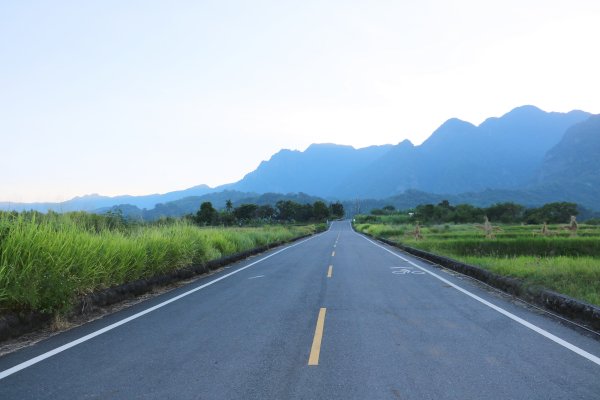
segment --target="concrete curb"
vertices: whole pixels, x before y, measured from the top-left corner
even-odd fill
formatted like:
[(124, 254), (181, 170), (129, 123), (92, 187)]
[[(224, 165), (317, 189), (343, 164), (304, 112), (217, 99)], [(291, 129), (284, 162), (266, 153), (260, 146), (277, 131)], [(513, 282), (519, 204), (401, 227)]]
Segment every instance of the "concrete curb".
[[(308, 234), (285, 241), (280, 241), (209, 261), (203, 264), (190, 266), (148, 278), (136, 280), (95, 292), (82, 297), (71, 311), (71, 315), (81, 315), (100, 307), (108, 306), (149, 292), (154, 288), (164, 286), (210, 272), (225, 266), (282, 245), (290, 243), (312, 236), (314, 234)], [(0, 342), (23, 335), (47, 326), (53, 319), (53, 314), (31, 311), (27, 312), (13, 312), (0, 315)]]
[(521, 280), (496, 274), (480, 267), (469, 265), (453, 259), (400, 244), (383, 238), (361, 233), (388, 245), (398, 248), (403, 251), (441, 266), (471, 277), (524, 300), (535, 304), (545, 309), (582, 324), (595, 331), (600, 333), (600, 308), (590, 304), (544, 288), (536, 287), (526, 287)]

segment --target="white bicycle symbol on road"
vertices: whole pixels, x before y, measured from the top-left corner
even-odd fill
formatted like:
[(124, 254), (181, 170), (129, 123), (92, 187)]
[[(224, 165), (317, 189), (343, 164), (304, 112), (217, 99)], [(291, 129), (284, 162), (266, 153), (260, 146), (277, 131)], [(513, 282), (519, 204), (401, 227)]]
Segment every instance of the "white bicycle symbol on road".
[(392, 273), (395, 274), (401, 275), (410, 274), (414, 274), (418, 275), (425, 274), (425, 272), (419, 270), (415, 270), (410, 267), (390, 267), (391, 270), (392, 268)]

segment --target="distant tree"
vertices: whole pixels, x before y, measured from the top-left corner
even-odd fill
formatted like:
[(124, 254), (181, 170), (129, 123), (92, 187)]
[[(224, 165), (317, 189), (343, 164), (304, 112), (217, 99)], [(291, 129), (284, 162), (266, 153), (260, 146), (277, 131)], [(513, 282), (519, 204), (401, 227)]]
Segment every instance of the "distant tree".
[(218, 212), (213, 206), (211, 202), (203, 202), (200, 207), (196, 214), (196, 222), (203, 225), (212, 225), (217, 223), (218, 217)]
[(313, 208), (312, 212), (314, 220), (321, 221), (328, 219), (329, 217), (330, 211), (327, 205), (322, 201), (315, 201), (312, 208)]
[(420, 221), (424, 223), (435, 221), (437, 216), (436, 207), (432, 204), (426, 204), (424, 205), (420, 205), (416, 207), (415, 212), (415, 217)]
[(276, 214), (276, 210), (270, 205), (260, 205), (256, 211), (256, 216), (261, 219), (266, 220), (270, 220), (274, 218)]
[(226, 205), (226, 211), (230, 213), (233, 209), (233, 205), (231, 200), (229, 199), (227, 199), (226, 202), (225, 207)]
[(438, 207), (447, 209), (451, 209), (453, 208), (450, 204), (448, 200), (441, 200), (443, 201), (438, 204)]
[(483, 219), (484, 213), (483, 209), (467, 204), (460, 204), (455, 207), (453, 216), (450, 222), (459, 223), (477, 222)]
[(375, 208), (370, 211), (371, 214), (374, 215), (388, 215), (392, 214), (396, 211), (394, 206), (390, 205), (386, 205), (385, 207), (381, 208)]
[(385, 209), (373, 209), (370, 216), (355, 217), (363, 222), (378, 221), (382, 219), (379, 215), (389, 215), (388, 219), (394, 219), (397, 223), (401, 222), (396, 219), (406, 212), (413, 219), (427, 224), (436, 223), (479, 223), (487, 216), (493, 223), (519, 223), (523, 222), (536, 224), (549, 223), (570, 223), (571, 217), (584, 214), (587, 218), (599, 217), (600, 213), (596, 213), (580, 208), (576, 203), (563, 202), (549, 203), (537, 208), (526, 209), (523, 205), (511, 202), (498, 203), (486, 208), (480, 208), (467, 204), (451, 205), (446, 199), (436, 205), (430, 204), (421, 204), (413, 210), (406, 210), (400, 213), (388, 214)]
[(591, 210), (584, 207), (580, 205), (579, 204), (577, 208), (579, 212), (577, 218), (583, 222), (583, 221), (587, 221), (591, 219), (596, 219), (600, 218), (600, 212)]
[(259, 207), (255, 204), (242, 204), (234, 209), (234, 214), (237, 220), (241, 222), (242, 221), (246, 222), (252, 220), (256, 218), (256, 212)]
[(579, 212), (577, 205), (578, 204), (566, 202), (547, 203), (541, 207), (526, 210), (524, 217), (526, 223), (541, 224), (545, 222), (550, 223), (565, 223), (569, 222), (571, 216), (577, 216)]
[(522, 221), (525, 207), (515, 203), (510, 202), (501, 203), (495, 204), (485, 209), (485, 213), (491, 221), (505, 223), (516, 223)]
[(331, 204), (329, 207), (331, 211), (331, 216), (334, 218), (343, 218), (345, 213), (344, 210), (344, 205), (338, 201), (335, 201), (337, 202)]
[(435, 208), (435, 218), (436, 222), (446, 222), (451, 221), (454, 215), (455, 211), (455, 207), (451, 206), (448, 200), (444, 200), (438, 204)]
[(118, 207), (114, 207), (105, 213), (107, 226), (110, 230), (114, 230), (124, 228), (127, 224), (127, 219), (124, 217), (122, 209)]
[(277, 219), (283, 221), (290, 221), (296, 218), (297, 211), (299, 207), (299, 204), (289, 200), (281, 200), (276, 203), (277, 215)]
[(294, 219), (299, 222), (306, 222), (311, 220), (314, 219), (313, 207), (312, 205), (307, 203), (308, 204), (298, 204), (296, 214)]
[(231, 226), (235, 224), (236, 223), (236, 219), (235, 215), (231, 212), (225, 211), (223, 211), (219, 213), (218, 219), (220, 222), (220, 224), (222, 224), (226, 226)]

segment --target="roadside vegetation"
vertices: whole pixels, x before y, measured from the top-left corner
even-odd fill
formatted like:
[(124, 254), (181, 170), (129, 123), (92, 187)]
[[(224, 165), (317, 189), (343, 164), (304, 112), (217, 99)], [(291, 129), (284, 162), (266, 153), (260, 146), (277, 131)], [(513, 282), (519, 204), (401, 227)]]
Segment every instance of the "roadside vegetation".
[[(150, 223), (133, 222), (126, 219), (118, 212), (98, 215), (81, 212), (61, 214), (51, 212), (47, 214), (35, 212), (0, 212), (0, 312), (32, 310), (51, 313), (69, 310), (81, 296), (116, 285), (156, 275), (277, 242), (284, 241), (325, 229), (325, 222), (329, 216), (330, 207), (323, 205), (328, 214), (313, 214), (300, 225), (273, 213), (267, 221), (257, 214), (258, 206), (242, 205), (243, 209), (253, 209), (254, 213), (242, 213), (237, 209), (218, 211), (210, 208), (210, 221), (203, 219), (208, 206), (203, 204), (197, 214), (180, 219), (165, 219)], [(221, 218), (222, 214), (228, 217), (227, 224)]]
[(302, 204), (289, 200), (278, 201), (274, 207), (268, 204), (260, 205), (249, 203), (241, 204), (235, 208), (229, 199), (222, 211), (214, 208), (211, 202), (203, 202), (196, 213), (185, 216), (185, 218), (200, 225), (209, 226), (258, 225), (276, 223), (295, 223), (320, 222), (332, 219), (338, 219), (344, 217), (344, 206), (339, 202), (328, 205), (322, 201), (316, 201), (312, 204)]
[[(577, 205), (570, 203), (551, 203), (539, 208), (530, 209), (510, 203), (496, 205), (486, 209), (462, 205), (454, 207), (444, 202), (437, 205), (420, 206), (415, 209), (400, 212), (389, 208), (383, 212), (375, 209), (375, 214), (356, 216), (355, 227), (359, 231), (419, 249), (453, 258), (468, 264), (480, 266), (498, 274), (519, 278), (528, 286), (543, 287), (600, 306), (600, 228), (593, 219), (588, 223), (574, 223), (570, 216), (577, 216)], [(461, 211), (470, 210), (471, 218), (466, 218)], [(459, 222), (452, 222), (458, 216)], [(485, 216), (489, 219), (486, 227)]]

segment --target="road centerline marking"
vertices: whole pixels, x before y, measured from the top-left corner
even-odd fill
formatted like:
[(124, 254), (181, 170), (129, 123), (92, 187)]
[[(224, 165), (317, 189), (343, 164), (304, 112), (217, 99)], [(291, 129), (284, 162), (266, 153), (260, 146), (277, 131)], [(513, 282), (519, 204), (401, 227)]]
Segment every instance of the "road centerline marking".
[(331, 256), (334, 257), (335, 255), (335, 251), (333, 251)]
[(296, 243), (292, 244), (251, 263), (204, 284), (144, 310), (91, 333), (23, 362), (5, 370), (0, 372), (0, 380), (62, 352), (118, 327), (167, 305), (189, 295), (216, 283), (255, 265), (282, 252), (304, 243), (322, 235), (328, 231), (318, 234)]
[(320, 308), (319, 312), (312, 345), (308, 363), (309, 366), (315, 366), (319, 364), (320, 351), (322, 342), (324, 326), (326, 312), (326, 308)]
[(438, 279), (466, 295), (520, 324), (543, 336), (552, 341), (600, 366), (600, 358), (568, 342), (537, 326), (482, 298), (459, 286), (442, 277), (437, 274), (426, 269), (420, 266), (406, 258), (356, 232), (355, 233), (372, 244), (386, 251), (428, 274)]
[(332, 277), (332, 271), (333, 267), (331, 264), (328, 269), (327, 277), (330, 278)]

